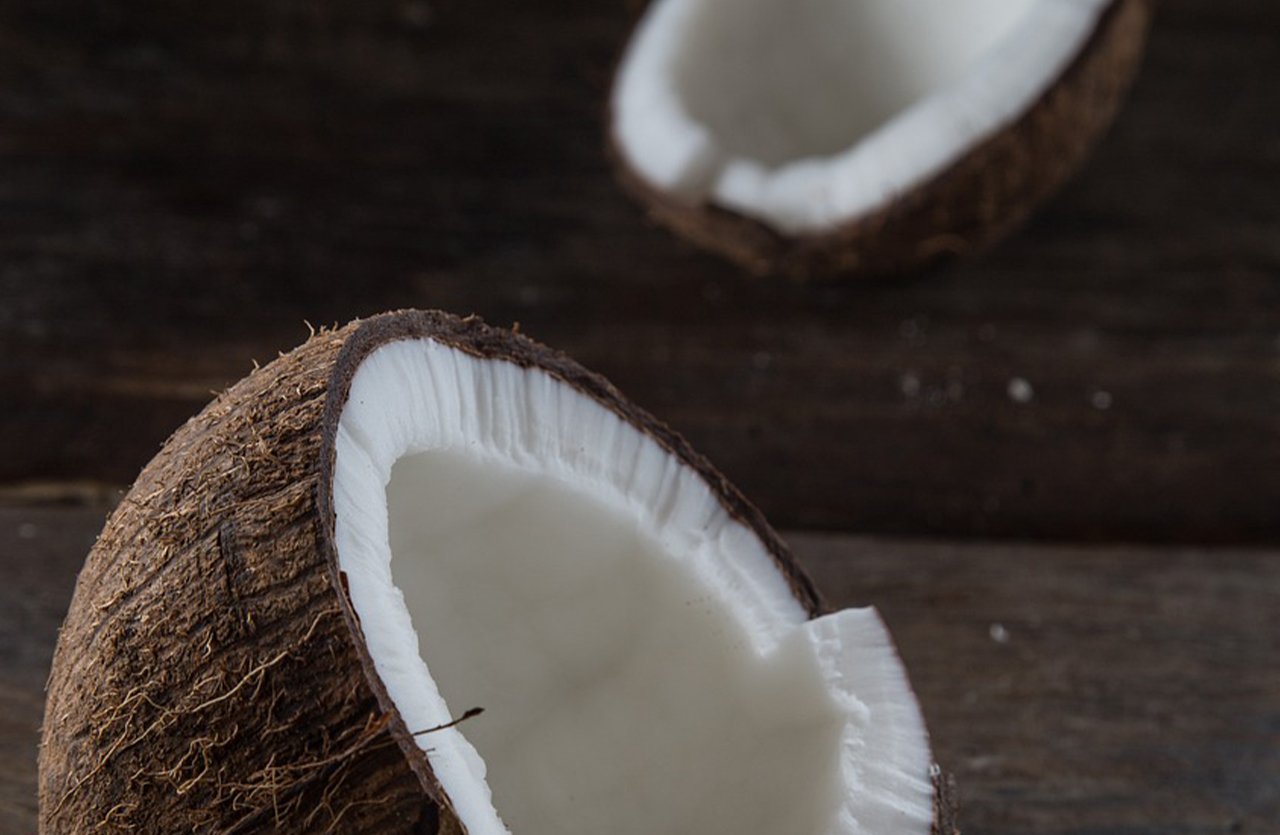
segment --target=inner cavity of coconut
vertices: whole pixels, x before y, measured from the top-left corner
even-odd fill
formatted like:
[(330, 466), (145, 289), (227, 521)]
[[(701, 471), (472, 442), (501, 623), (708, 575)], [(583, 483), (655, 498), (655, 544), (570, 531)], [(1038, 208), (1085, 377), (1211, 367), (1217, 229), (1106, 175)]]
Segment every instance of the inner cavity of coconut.
[(1014, 120), (1057, 79), (1087, 39), (1109, 0), (654, 0), (632, 39), (613, 93), (614, 139), (631, 168), (651, 185), (692, 201), (711, 200), (791, 233), (822, 231), (867, 213), (942, 170), (978, 142)]
[(400, 459), (389, 487), (393, 572), (420, 637), (422, 658), (454, 713), (475, 705), (486, 709), (461, 731), (484, 758), (497, 810), (514, 833), (817, 833), (836, 805), (840, 719), (814, 662), (797, 650), (766, 663), (724, 602), (642, 529), (639, 519), (551, 477), (444, 450)]
[(432, 729), (476, 706), (485, 712), (455, 727), (416, 737), (450, 802), (471, 835), (611, 835), (928, 833), (932, 817), (928, 746), (918, 709), (887, 635), (873, 610), (852, 610), (809, 622), (761, 541), (729, 514), (697, 473), (603, 405), (543, 371), (471, 356), (431, 340), (384, 345), (361, 364), (341, 417), (333, 488), (339, 563), (379, 676), (410, 730)]

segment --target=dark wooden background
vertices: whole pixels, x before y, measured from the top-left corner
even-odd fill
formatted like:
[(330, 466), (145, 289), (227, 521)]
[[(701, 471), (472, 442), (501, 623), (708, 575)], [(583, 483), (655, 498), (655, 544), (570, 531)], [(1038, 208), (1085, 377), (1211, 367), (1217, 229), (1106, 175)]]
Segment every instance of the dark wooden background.
[[(814, 288), (751, 278), (655, 229), (614, 185), (603, 152), (603, 104), (612, 67), (638, 4), (617, 0), (223, 0), (0, 1), (0, 512), (0, 779), (0, 831), (30, 831), (41, 684), (72, 577), (106, 505), (176, 426), (249, 368), (306, 338), (307, 328), (401, 306), (439, 307), (511, 324), (572, 354), (687, 435), (798, 541), (833, 600), (878, 602), (895, 626), (944, 755), (968, 790), (970, 832), (1117, 835), (1280, 831), (1280, 153), (1280, 6), (1270, 0), (1164, 0), (1131, 102), (1087, 169), (1018, 234), (988, 254), (912, 279)], [(988, 627), (1007, 620), (1010, 642), (993, 641)], [(1030, 385), (1029, 401), (1009, 396), (1013, 380)]]

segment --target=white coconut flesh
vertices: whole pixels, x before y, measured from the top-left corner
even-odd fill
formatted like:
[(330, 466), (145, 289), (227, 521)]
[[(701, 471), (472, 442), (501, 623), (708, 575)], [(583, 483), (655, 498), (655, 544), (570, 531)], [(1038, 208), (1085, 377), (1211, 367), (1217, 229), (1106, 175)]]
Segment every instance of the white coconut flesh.
[(700, 475), (603, 405), (543, 371), (467, 354), (432, 340), (405, 340), (379, 347), (358, 367), (339, 425), (333, 486), (339, 564), (379, 677), (411, 731), (433, 729), (477, 706), (485, 712), (456, 726), (415, 737), (470, 835), (693, 835), (927, 835), (933, 816), (928, 740), (916, 700), (881, 621), (872, 609), (849, 610), (810, 621), (761, 541), (725, 510)]
[(651, 186), (690, 202), (714, 202), (791, 234), (819, 233), (869, 214), (946, 169), (972, 147), (1012, 123), (1050, 88), (1085, 45), (1111, 0), (654, 0), (630, 42), (613, 91), (613, 131), (616, 144), (629, 167)]

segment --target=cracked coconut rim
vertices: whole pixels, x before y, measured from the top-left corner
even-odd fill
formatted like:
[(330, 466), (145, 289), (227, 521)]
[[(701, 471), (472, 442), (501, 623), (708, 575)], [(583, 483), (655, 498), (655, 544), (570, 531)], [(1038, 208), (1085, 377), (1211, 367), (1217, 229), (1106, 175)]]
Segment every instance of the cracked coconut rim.
[(450, 812), (471, 835), (555, 835), (682, 833), (737, 835), (927, 835), (936, 821), (928, 741), (917, 703), (884, 626), (872, 609), (849, 610), (812, 619), (814, 606), (755, 519), (746, 523), (700, 465), (629, 416), (544, 368), (471, 352), (431, 339), (401, 339), (374, 348), (357, 366), (337, 425), (332, 490), (338, 565), (375, 674), (410, 733), (443, 725), (477, 706), (485, 711), (457, 726), (412, 736)]

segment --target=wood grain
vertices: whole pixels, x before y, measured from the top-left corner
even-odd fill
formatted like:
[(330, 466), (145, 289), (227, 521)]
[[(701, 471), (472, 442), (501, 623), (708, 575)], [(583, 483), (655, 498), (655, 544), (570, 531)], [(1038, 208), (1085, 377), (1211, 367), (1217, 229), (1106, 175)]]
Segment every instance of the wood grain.
[(7, 835), (29, 835), (37, 830), (37, 755), (44, 704), (44, 690), (58, 630), (70, 602), (76, 576), (106, 516), (103, 510), (67, 507), (2, 505), (0, 509), (0, 833)]
[(633, 11), (623, 2), (485, 0), (433, 3), (422, 0), (223, 2), (4, 0), (0, 4), (0, 408), (0, 483), (130, 480), (167, 434), (234, 378), (305, 338), (304, 320), (329, 323), (400, 306), (440, 307), (523, 328), (609, 376), (633, 398), (685, 433), (780, 525), (874, 532), (1163, 541), (1274, 542), (1280, 534), (1280, 188), (1280, 112), (1272, 80), (1280, 74), (1280, 5), (1262, 0), (1167, 0), (1159, 6), (1148, 61), (1126, 110), (1087, 171), (1015, 238), (992, 253), (912, 281), (810, 289), (749, 278), (652, 227), (614, 185), (603, 154), (602, 101)]
[[(1209, 835), (1274, 833), (1280, 809), (1280, 554), (1274, 551), (1155, 548), (1091, 548), (981, 543), (966, 545), (795, 533), (788, 538), (821, 589), (835, 606), (877, 604), (895, 636), (924, 707), (939, 758), (958, 778), (963, 800), (961, 829), (969, 835)], [(103, 519), (103, 510), (93, 508), (0, 505), (0, 834), (34, 832), (36, 746), (49, 658), (76, 571)]]

